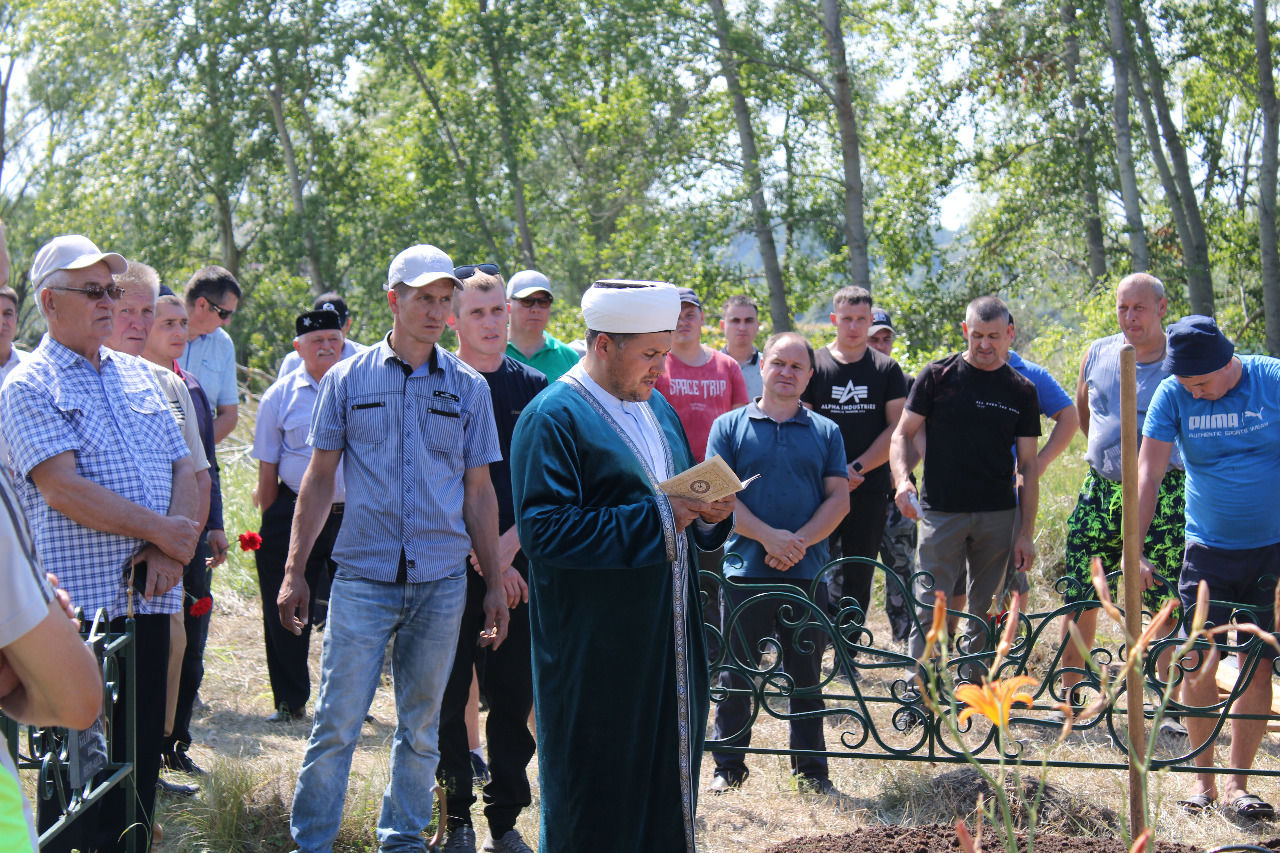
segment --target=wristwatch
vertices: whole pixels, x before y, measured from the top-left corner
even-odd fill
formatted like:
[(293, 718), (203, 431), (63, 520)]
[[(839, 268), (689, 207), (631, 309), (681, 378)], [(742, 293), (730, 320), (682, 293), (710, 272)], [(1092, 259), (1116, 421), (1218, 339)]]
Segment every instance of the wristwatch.
[(864, 470), (863, 466), (860, 462), (856, 460), (850, 464), (855, 473), (862, 474), (863, 470)]

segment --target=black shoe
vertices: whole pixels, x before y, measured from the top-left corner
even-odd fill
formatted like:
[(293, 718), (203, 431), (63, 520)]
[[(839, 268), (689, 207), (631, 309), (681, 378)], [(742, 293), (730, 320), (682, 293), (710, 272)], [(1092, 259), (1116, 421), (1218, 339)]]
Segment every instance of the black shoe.
[(300, 709), (296, 711), (290, 709), (285, 701), (278, 704), (275, 712), (266, 718), (266, 722), (279, 723), (289, 723), (299, 721), (305, 717), (305, 709)]
[(709, 787), (710, 792), (718, 795), (734, 789), (740, 788), (750, 774), (748, 769), (744, 768), (740, 771), (728, 770), (717, 770), (714, 775)]
[(189, 754), (187, 744), (176, 743), (162, 754), (162, 768), (180, 772), (195, 776), (205, 775), (206, 771), (194, 762)]
[(157, 789), (172, 796), (185, 797), (191, 797), (197, 794), (200, 790), (199, 785), (189, 785), (173, 782), (168, 780), (161, 776), (157, 781)]

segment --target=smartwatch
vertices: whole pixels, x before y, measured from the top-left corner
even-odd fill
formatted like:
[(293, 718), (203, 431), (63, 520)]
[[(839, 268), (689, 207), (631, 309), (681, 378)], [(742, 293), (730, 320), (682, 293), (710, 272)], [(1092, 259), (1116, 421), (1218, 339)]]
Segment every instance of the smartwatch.
[(864, 469), (862, 464), (856, 460), (850, 464), (855, 473), (862, 474)]

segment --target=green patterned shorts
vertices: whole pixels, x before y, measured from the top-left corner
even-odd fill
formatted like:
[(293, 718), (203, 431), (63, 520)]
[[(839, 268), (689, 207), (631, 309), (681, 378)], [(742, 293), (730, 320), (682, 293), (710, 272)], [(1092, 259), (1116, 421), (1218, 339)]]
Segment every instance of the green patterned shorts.
[[(1090, 468), (1080, 492), (1077, 504), (1068, 520), (1065, 551), (1066, 575), (1077, 579), (1081, 585), (1081, 590), (1069, 590), (1065, 596), (1068, 601), (1095, 599), (1090, 570), (1091, 559), (1098, 555), (1108, 573), (1119, 570), (1122, 556), (1122, 497), (1120, 484), (1106, 479)], [(1154, 516), (1144, 546), (1145, 555), (1168, 586), (1157, 584), (1143, 593), (1144, 605), (1153, 611), (1167, 598), (1177, 598), (1179, 576), (1184, 554), (1185, 521), (1184, 514), (1184, 471), (1170, 469), (1161, 482)], [(1111, 581), (1111, 591), (1118, 604), (1117, 578)]]

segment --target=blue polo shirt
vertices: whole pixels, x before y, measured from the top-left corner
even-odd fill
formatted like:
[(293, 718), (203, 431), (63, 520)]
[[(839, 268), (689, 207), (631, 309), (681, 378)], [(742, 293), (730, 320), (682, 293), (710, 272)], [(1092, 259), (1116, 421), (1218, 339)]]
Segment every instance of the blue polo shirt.
[(1280, 360), (1267, 356), (1237, 356), (1243, 368), (1239, 382), (1219, 400), (1196, 399), (1171, 376), (1164, 379), (1153, 395), (1143, 425), (1143, 436), (1177, 443), (1186, 469), (1186, 539), (1216, 548), (1234, 550), (1257, 548), (1280, 542), (1280, 514), (1275, 507), (1275, 484), (1280, 478)]
[(376, 345), (331, 367), (322, 380), (307, 442), (317, 449), (342, 450), (347, 504), (332, 556), (336, 563), (372, 581), (395, 582), (402, 550), (406, 560), (408, 581), (416, 584), (462, 573), (471, 543), (463, 520), (464, 471), (502, 459), (488, 386), (479, 373), (437, 345), (428, 361), (413, 370), (395, 354), (385, 338)]
[[(707, 456), (720, 455), (742, 480), (760, 473), (761, 477), (738, 494), (738, 500), (764, 523), (794, 532), (807, 523), (825, 499), (824, 477), (847, 477), (846, 458), (842, 436), (835, 422), (802, 406), (792, 418), (780, 424), (765, 414), (754, 401), (715, 419), (709, 436)], [(765, 551), (762, 543), (734, 532), (725, 544), (726, 551), (741, 556), (744, 564), (738, 569), (726, 563), (726, 575), (734, 577), (814, 579), (829, 559), (827, 539), (810, 545), (800, 563), (783, 573), (765, 565)]]
[(1036, 363), (1027, 361), (1011, 349), (1008, 353), (1008, 364), (1032, 382), (1037, 391), (1041, 414), (1050, 419), (1073, 402), (1069, 395), (1047, 369)]

